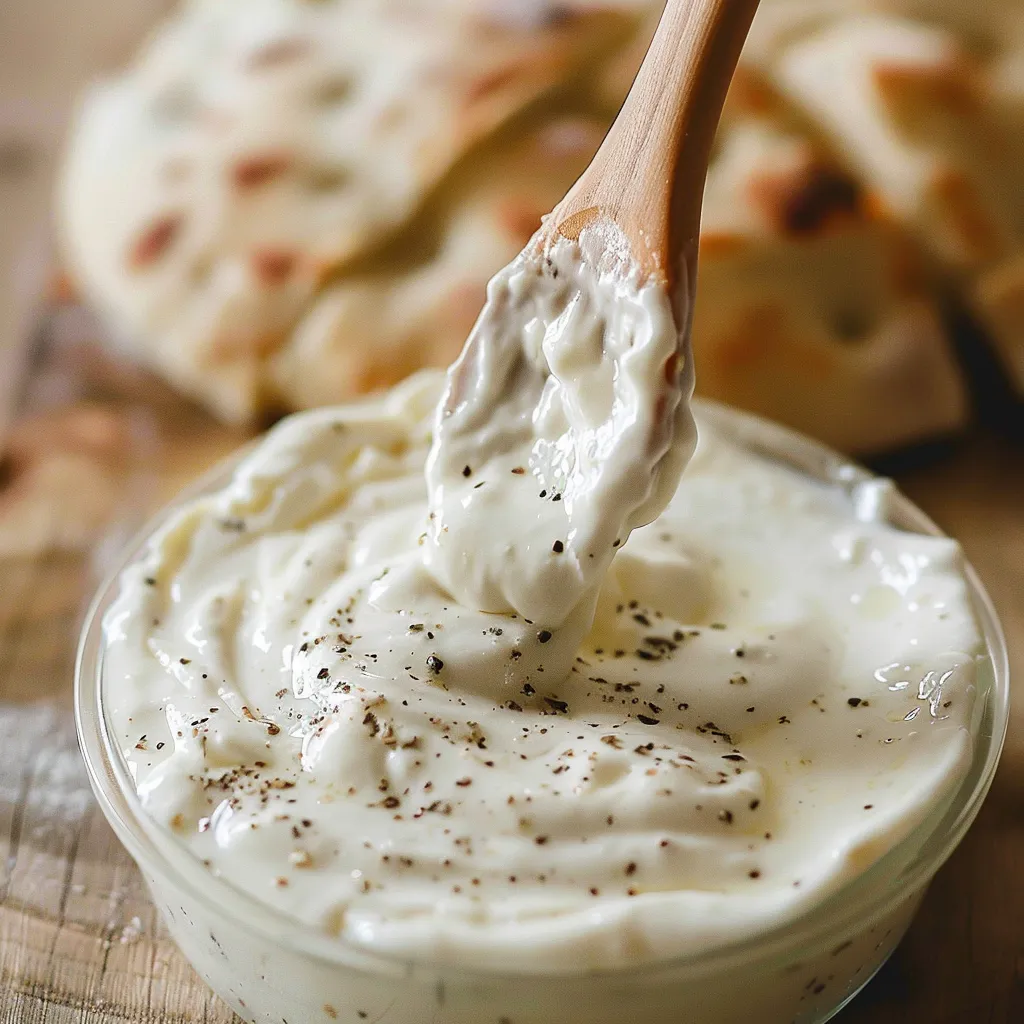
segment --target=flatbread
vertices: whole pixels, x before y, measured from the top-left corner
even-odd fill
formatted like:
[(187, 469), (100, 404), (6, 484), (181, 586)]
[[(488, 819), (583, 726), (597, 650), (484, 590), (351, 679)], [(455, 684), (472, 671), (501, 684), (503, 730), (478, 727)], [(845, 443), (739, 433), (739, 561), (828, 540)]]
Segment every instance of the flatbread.
[(734, 114), (729, 133), (720, 142), (710, 171), (705, 198), (693, 340), (699, 392), (785, 422), (848, 452), (871, 453), (905, 446), (962, 428), (969, 414), (965, 388), (930, 291), (920, 254), (906, 231), (886, 216), (867, 189), (804, 135), (765, 116), (762, 108), (757, 118)]
[[(84, 103), (63, 176), (61, 218), (70, 269), (82, 290), (136, 354), (227, 420), (249, 421), (268, 411), (326, 404), (389, 386), (423, 365), (446, 365), (458, 352), (479, 310), (488, 278), (510, 260), (588, 162), (638, 67), (662, 6), (659, 0), (193, 0), (159, 30), (124, 77), (98, 87)], [(938, 310), (950, 288), (973, 310), (1024, 393), (1024, 20), (1013, 0), (974, 4), (969, 12), (951, 0), (763, 0), (726, 105), (707, 184), (694, 338), (698, 392), (753, 409), (857, 453), (890, 449), (959, 429), (969, 417), (965, 389)]]
[(1024, 398), (1024, 8), (1008, 0), (974, 3), (872, 0), (877, 12), (851, 14), (817, 27), (775, 50), (763, 64), (778, 87), (885, 203), (892, 216), (911, 229), (933, 256), (932, 271), (947, 288), (955, 290), (986, 332), (1017, 392)]
[[(986, 269), (971, 286), (968, 303), (987, 333), (1018, 398), (1024, 401), (1024, 238), (1019, 237), (1016, 252), (993, 267)], [(1010, 44), (987, 68), (987, 77), (992, 114), (1001, 120), (1006, 135), (1014, 145), (1014, 165), (1024, 176), (1024, 8), (1018, 6), (1014, 9), (1017, 19), (1010, 22), (1004, 42)], [(1024, 182), (1020, 182), (1015, 195), (1017, 205), (1024, 207)]]
[[(586, 167), (604, 135), (604, 122), (580, 117), (544, 120), (510, 139), (498, 139), (450, 180), (426, 222), (414, 223), (372, 270), (343, 277), (320, 294), (286, 345), (276, 352), (269, 369), (276, 395), (287, 408), (325, 404), (391, 385), (422, 366), (444, 367), (457, 356), (483, 304), (488, 279), (522, 249), (547, 213)], [(427, 258), (403, 267), (402, 258), (425, 236), (437, 245)]]
[(895, 217), (912, 227), (932, 252), (940, 268), (957, 275), (973, 274), (1014, 254), (1024, 236), (1024, 204), (1021, 200), (1021, 173), (1005, 121), (993, 109), (983, 64), (947, 29), (882, 14), (861, 14), (842, 18), (789, 44), (770, 64), (775, 83), (790, 100), (809, 115), (842, 156), (881, 197)]
[(85, 292), (116, 326), (125, 343), (229, 420), (250, 418), (264, 403), (262, 363), (285, 339), (323, 281), (382, 242), (415, 212), (436, 185), (479, 140), (560, 87), (623, 32), (629, 18), (613, 10), (550, 3), (486, 4), (455, 0), (205, 0), (188, 5), (157, 31), (132, 68), (121, 79), (98, 86), (87, 96), (71, 141), (60, 189), (62, 233), (69, 267)]

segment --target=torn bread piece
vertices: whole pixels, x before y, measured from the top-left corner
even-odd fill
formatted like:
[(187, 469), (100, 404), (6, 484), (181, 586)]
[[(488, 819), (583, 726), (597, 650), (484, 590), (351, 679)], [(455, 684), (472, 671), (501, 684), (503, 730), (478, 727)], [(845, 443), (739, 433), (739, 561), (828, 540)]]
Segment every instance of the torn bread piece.
[(887, 205), (894, 216), (920, 234), (941, 270), (954, 276), (974, 273), (1008, 257), (1019, 248), (1024, 232), (1024, 204), (1020, 200), (1021, 171), (1011, 132), (992, 104), (983, 64), (954, 34), (940, 27), (877, 13), (844, 17), (791, 43), (769, 65), (776, 86), (814, 121), (819, 129)]
[[(484, 301), (487, 283), (496, 269), (506, 264), (524, 247), (547, 213), (586, 167), (604, 136), (604, 122), (582, 116), (554, 121), (544, 120), (510, 139), (497, 139), (455, 174), (431, 210), (430, 223), (413, 223), (374, 267), (339, 279), (319, 295), (287, 343), (276, 352), (268, 368), (276, 394), (287, 407), (306, 407), (325, 404), (389, 386), (423, 366), (445, 367), (458, 355)], [(426, 259), (407, 260), (424, 238), (438, 239)]]
[(730, 133), (721, 141), (708, 175), (701, 240), (699, 286), (692, 334), (699, 394), (735, 404), (807, 432), (847, 452), (870, 453), (892, 450), (961, 429), (969, 415), (966, 390), (934, 303), (921, 256), (908, 233), (885, 214), (870, 192), (803, 134), (760, 115), (745, 119), (734, 111)]
[(87, 95), (71, 141), (60, 189), (62, 231), (67, 264), (82, 291), (115, 327), (130, 349), (228, 420), (250, 420), (268, 401), (263, 364), (286, 339), (326, 279), (376, 248), (404, 224), (472, 147), (524, 110), (557, 90), (628, 29), (631, 16), (598, 5), (539, 3), (515, 5), (474, 4), (463, 0), (330, 0), (315, 4), (293, 0), (224, 0), (189, 5), (160, 28), (128, 72)]

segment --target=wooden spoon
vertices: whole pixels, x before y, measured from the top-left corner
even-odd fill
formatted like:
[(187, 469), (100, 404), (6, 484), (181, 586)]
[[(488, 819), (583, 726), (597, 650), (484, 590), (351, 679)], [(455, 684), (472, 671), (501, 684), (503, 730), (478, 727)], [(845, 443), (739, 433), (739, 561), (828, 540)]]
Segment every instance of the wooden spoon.
[[(578, 634), (558, 649), (571, 658), (589, 627), (599, 586), (617, 550), (635, 528), (651, 522), (665, 509), (697, 440), (688, 401), (694, 383), (689, 338), (702, 195), (714, 132), (757, 0), (668, 0), (654, 40), (622, 110), (591, 164), (516, 260), (492, 279), (486, 304), (449, 378), (438, 411), (426, 475), (431, 507), (426, 563), (442, 584), (468, 608), (520, 614), (526, 622), (537, 621)], [(546, 668), (556, 675), (570, 665), (556, 666), (546, 653)]]
[(673, 295), (681, 285), (684, 296), (693, 294), (703, 190), (713, 138), (739, 55), (759, 0), (668, 0), (651, 46), (621, 110), (591, 164), (545, 222), (545, 228), (575, 241), (583, 228), (603, 215), (615, 222), (630, 244), (631, 255), (643, 272), (662, 282)]

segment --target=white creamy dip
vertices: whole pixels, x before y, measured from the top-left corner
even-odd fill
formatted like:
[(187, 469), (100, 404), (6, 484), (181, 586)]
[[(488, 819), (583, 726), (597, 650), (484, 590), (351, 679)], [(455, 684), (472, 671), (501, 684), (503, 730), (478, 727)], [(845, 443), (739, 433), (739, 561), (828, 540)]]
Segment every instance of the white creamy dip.
[(370, 949), (457, 963), (529, 971), (614, 967), (696, 950), (781, 923), (863, 870), (939, 804), (968, 765), (979, 636), (954, 541), (903, 533), (884, 523), (884, 487), (865, 485), (855, 499), (760, 458), (704, 426), (696, 453), (667, 508), (620, 546), (598, 586), (594, 622), (581, 641), (575, 621), (552, 627), (511, 612), (485, 613), (459, 603), (425, 567), (429, 499), (423, 473), (443, 377), (428, 373), (367, 404), (302, 414), (285, 421), (242, 461), (225, 489), (187, 505), (156, 532), (106, 616), (103, 699), (147, 812), (175, 833), (174, 857), (195, 857), (255, 898)]
[(583, 230), (578, 241), (538, 239), (489, 283), (487, 302), (460, 358), (450, 369), (426, 470), (430, 507), (430, 531), (424, 557), (432, 572), (462, 605), (494, 612), (514, 612), (552, 628), (572, 617), (576, 636), (566, 653), (571, 656), (593, 617), (593, 601), (615, 553), (635, 528), (653, 521), (669, 501), (696, 440), (688, 401), (694, 385), (686, 322), (679, 330), (668, 294), (660, 281), (643, 280), (620, 230), (607, 219)]

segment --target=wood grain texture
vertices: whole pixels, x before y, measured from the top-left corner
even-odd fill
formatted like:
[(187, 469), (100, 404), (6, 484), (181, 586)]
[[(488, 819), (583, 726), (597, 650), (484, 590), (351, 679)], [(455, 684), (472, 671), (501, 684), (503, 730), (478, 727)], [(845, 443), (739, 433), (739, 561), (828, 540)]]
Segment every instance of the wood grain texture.
[(70, 703), (71, 673), (76, 634), (84, 599), (96, 580), (89, 556), (67, 552), (0, 566), (0, 942), (0, 1022), (218, 1022), (229, 1022), (233, 1015), (197, 981), (162, 929), (137, 870), (106, 824), (93, 799), (75, 738)]
[[(245, 438), (216, 424), (141, 371), (103, 358), (87, 323), (54, 316), (21, 399), (22, 423), (39, 427), (46, 448), (61, 447), (53, 435), (66, 410), (95, 402), (139, 428), (124, 434), (106, 520), (91, 544), (68, 548), (57, 542), (77, 533), (65, 528), (77, 512), (73, 502), (46, 508), (33, 524), (31, 543), (6, 545), (25, 554), (0, 560), (0, 1024), (68, 1022), (228, 1022), (234, 1016), (199, 983), (160, 925), (137, 870), (106, 824), (92, 796), (75, 737), (71, 702), (73, 665), (79, 627), (88, 602), (116, 550), (139, 528), (147, 511), (166, 500), (186, 482), (236, 447)], [(18, 483), (26, 466), (6, 465), (0, 478), (0, 503), (32, 497)]]

